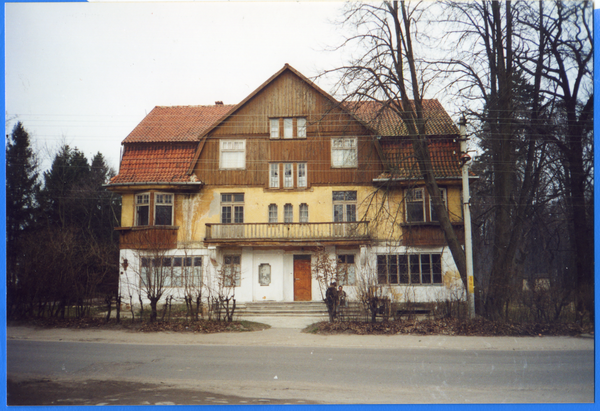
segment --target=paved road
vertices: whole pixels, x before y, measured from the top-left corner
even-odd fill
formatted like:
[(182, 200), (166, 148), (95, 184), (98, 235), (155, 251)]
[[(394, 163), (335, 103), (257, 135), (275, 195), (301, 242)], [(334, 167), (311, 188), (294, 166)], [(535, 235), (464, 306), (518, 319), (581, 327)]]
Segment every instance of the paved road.
[[(326, 403), (455, 403), (592, 402), (594, 387), (594, 355), (592, 349), (544, 350), (425, 349), (287, 346), (185, 345), (118, 344), (8, 340), (8, 376), (13, 384), (13, 404), (19, 387), (13, 382), (60, 384), (67, 387), (54, 404), (88, 404), (92, 403), (141, 404), (254, 403), (258, 402), (289, 403), (309, 402)], [(108, 382), (130, 384), (128, 398), (109, 391), (103, 397), (79, 398), (88, 390), (90, 397), (94, 390), (88, 387), (106, 387)]]

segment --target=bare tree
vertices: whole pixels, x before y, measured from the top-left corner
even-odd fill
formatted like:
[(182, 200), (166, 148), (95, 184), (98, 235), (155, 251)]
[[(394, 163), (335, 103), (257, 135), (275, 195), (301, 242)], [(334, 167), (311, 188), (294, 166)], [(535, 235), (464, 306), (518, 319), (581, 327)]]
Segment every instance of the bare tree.
[(352, 3), (345, 15), (344, 24), (351, 24), (356, 28), (357, 34), (346, 39), (340, 48), (358, 46), (359, 55), (348, 64), (332, 70), (325, 71), (324, 74), (334, 73), (341, 74), (336, 91), (345, 95), (343, 103), (346, 108), (358, 110), (362, 102), (376, 102), (379, 108), (373, 124), (385, 117), (396, 118), (396, 128), (398, 132), (407, 135), (411, 141), (420, 176), (423, 180), (448, 245), (465, 286), (467, 283), (465, 254), (450, 221), (435, 175), (429, 150), (426, 130), (428, 119), (423, 106), (424, 93), (429, 81), (423, 61), (417, 58), (414, 44), (417, 33), (416, 26), (424, 9), (421, 4), (412, 7), (405, 1), (384, 1), (382, 5), (363, 3)]
[(134, 253), (140, 264), (134, 265), (133, 272), (134, 280), (139, 286), (139, 294), (140, 303), (143, 307), (142, 297), (146, 297), (149, 302), (151, 311), (150, 320), (152, 322), (156, 321), (158, 317), (158, 304), (167, 291), (167, 287), (170, 287), (173, 280), (173, 257), (169, 255), (170, 234), (165, 230), (140, 230), (136, 232), (137, 236), (136, 241), (140, 246)]

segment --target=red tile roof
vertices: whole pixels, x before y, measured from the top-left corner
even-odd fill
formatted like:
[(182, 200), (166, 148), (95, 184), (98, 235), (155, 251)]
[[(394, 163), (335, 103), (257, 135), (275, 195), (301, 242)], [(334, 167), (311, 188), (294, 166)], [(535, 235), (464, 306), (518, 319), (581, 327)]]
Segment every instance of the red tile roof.
[(167, 107), (159, 106), (154, 108), (125, 139), (123, 143), (178, 142), (194, 142), (198, 141), (200, 136), (233, 108), (233, 105), (218, 105), (208, 106), (179, 106)]
[[(382, 136), (400, 136), (407, 135), (408, 133), (405, 123), (396, 112), (381, 102), (373, 101), (368, 101), (354, 102), (350, 101), (342, 103), (344, 107), (357, 118)], [(456, 135), (460, 132), (439, 101), (435, 99), (427, 99), (422, 101), (423, 105), (424, 116), (426, 120), (425, 128), (426, 134), (431, 136)]]
[[(408, 139), (383, 139), (380, 143), (389, 170), (378, 177), (378, 179), (421, 179), (421, 174), (414, 153), (412, 142)], [(460, 145), (459, 141), (452, 138), (435, 138), (429, 138), (428, 148), (431, 157), (435, 178), (461, 178), (460, 150)]]
[(163, 144), (125, 144), (120, 167), (119, 174), (111, 179), (110, 184), (145, 183), (180, 182), (190, 182), (190, 176), (186, 174), (189, 164), (193, 157), (197, 146), (197, 143), (175, 143)]

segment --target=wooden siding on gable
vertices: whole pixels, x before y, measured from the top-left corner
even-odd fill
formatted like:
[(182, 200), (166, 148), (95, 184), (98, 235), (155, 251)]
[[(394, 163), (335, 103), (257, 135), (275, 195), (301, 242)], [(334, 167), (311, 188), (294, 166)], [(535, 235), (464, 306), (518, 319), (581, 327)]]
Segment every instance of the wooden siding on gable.
[[(324, 96), (291, 71), (286, 71), (248, 101), (220, 125), (210, 132), (194, 171), (201, 182), (210, 185), (233, 185), (268, 186), (269, 176), (269, 163), (306, 162), (308, 170), (308, 185), (369, 183), (384, 170), (374, 145), (370, 131)], [(331, 162), (331, 141), (332, 137), (356, 137), (358, 142), (358, 168), (333, 168)], [(219, 165), (220, 139), (244, 139), (246, 143), (246, 170), (222, 170)], [(307, 138), (280, 139), (270, 139), (270, 118), (287, 118), (305, 117), (307, 121)]]
[[(314, 137), (309, 135), (307, 139), (283, 140), (272, 140), (266, 137), (244, 138), (246, 142), (246, 168), (242, 170), (235, 170), (221, 169), (219, 159), (220, 139), (208, 138), (201, 156), (197, 164), (195, 172), (200, 180), (206, 185), (234, 185), (267, 186), (269, 179), (269, 163), (294, 163), (303, 162), (307, 163), (307, 170), (308, 186), (314, 185), (345, 184), (368, 184), (383, 171), (382, 166), (373, 143), (370, 137), (358, 137), (358, 167), (352, 168), (333, 168), (331, 164), (331, 137)], [(233, 140), (239, 137), (231, 136)]]

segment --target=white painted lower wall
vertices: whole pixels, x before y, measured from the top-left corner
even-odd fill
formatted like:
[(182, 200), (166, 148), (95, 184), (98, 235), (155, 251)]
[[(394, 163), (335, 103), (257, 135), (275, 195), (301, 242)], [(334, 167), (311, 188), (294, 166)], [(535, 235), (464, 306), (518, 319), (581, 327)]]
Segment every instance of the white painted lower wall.
[[(235, 297), (238, 302), (265, 301), (294, 301), (294, 255), (311, 254), (314, 263), (314, 255), (304, 251), (264, 250), (259, 248), (244, 247), (236, 250), (216, 248), (199, 248), (180, 250), (171, 250), (167, 253), (169, 257), (202, 257), (203, 271), (203, 280), (207, 287), (217, 288), (217, 272), (221, 269), (224, 255), (235, 253), (241, 255), (241, 285), (235, 288)], [(350, 250), (346, 249), (337, 249), (333, 246), (326, 249), (334, 261), (337, 254), (355, 254), (357, 277), (366, 272), (377, 269), (377, 254), (430, 253), (440, 253), (442, 257), (442, 268), (443, 284), (421, 285), (384, 285), (383, 290), (396, 302), (431, 302), (447, 300), (466, 300), (466, 295), (455, 264), (448, 249), (443, 247), (419, 248), (376, 246)], [(152, 257), (140, 250), (121, 250), (120, 291), (123, 303), (139, 305), (139, 294), (144, 294), (140, 286), (140, 265), (142, 256)], [(175, 301), (183, 303), (184, 287), (164, 287), (164, 297), (172, 296)], [(311, 284), (312, 301), (323, 301), (325, 290), (321, 288), (313, 273)], [(268, 284), (260, 283), (259, 271), (262, 264), (269, 264), (271, 271), (271, 279)], [(350, 299), (356, 298), (356, 286), (346, 285), (344, 289)], [(148, 301), (146, 296), (141, 295), (145, 305)], [(207, 290), (203, 290), (203, 295), (208, 295)], [(123, 263), (127, 259), (127, 269)]]

